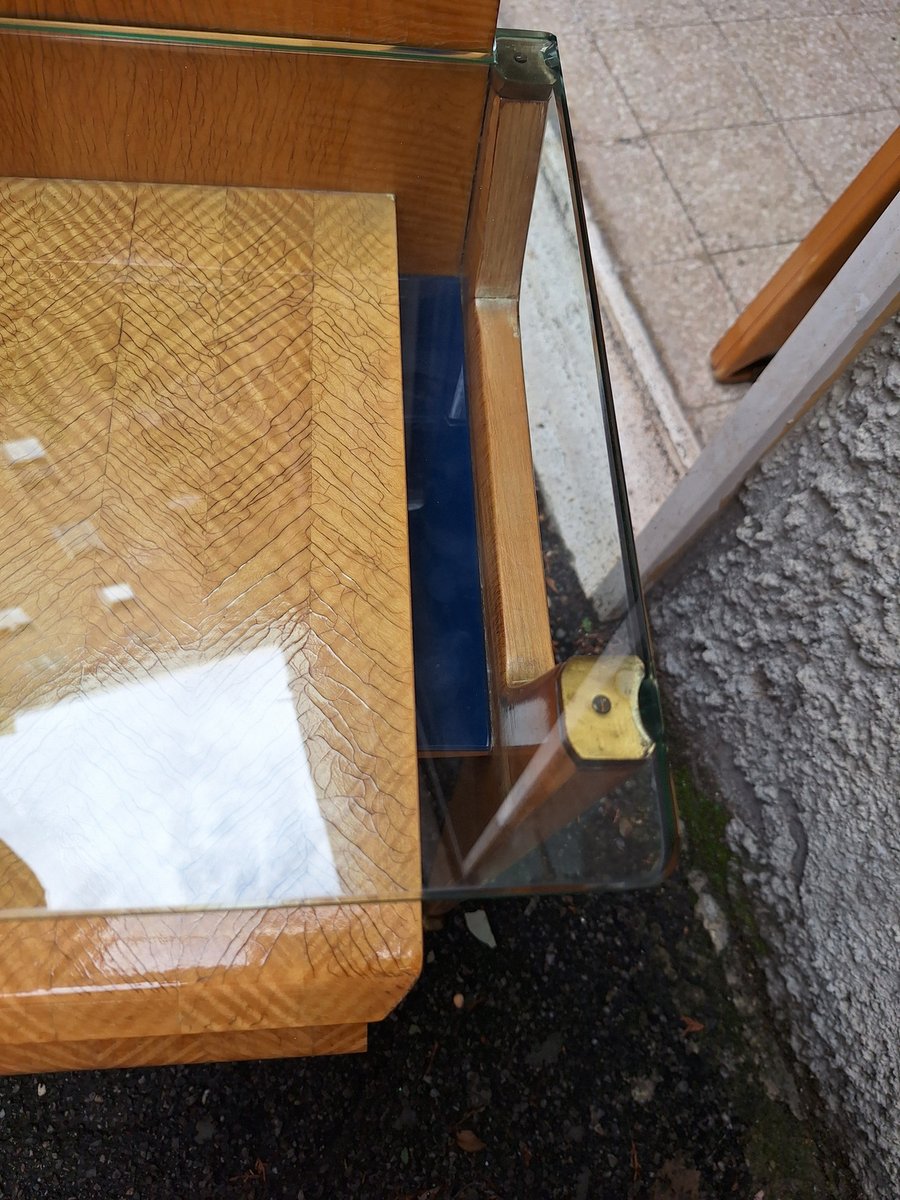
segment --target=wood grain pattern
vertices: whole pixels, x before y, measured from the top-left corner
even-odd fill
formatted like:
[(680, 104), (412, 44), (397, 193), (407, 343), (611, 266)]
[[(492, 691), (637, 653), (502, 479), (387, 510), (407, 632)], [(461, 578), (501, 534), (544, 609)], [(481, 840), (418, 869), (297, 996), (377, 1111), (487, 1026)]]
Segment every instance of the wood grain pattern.
[[(65, 900), (49, 898), (50, 907), (120, 908), (185, 903), (275, 902), (314, 896), (402, 896), (417, 890), (417, 839), (396, 265), (389, 198), (316, 196), (305, 205), (288, 193), (278, 222), (265, 207), (252, 271), (246, 240), (226, 241), (222, 232), (248, 198), (217, 189), (109, 186), (63, 205), (50, 183), (39, 198), (39, 247), (23, 300), (8, 308), (15, 346), (2, 401), (5, 446), (33, 438), (41, 449), (35, 460), (6, 463), (0, 502), (0, 610), (22, 610), (32, 619), (0, 647), (0, 692), (7, 721), (46, 703), (69, 702), (61, 712), (85, 742), (77, 786), (98, 792), (97, 766), (111, 744), (122, 759), (113, 784), (118, 806), (147, 792), (162, 813), (183, 769), (194, 787), (210, 785), (186, 759), (176, 731), (161, 732), (169, 708), (181, 710), (208, 758), (231, 748), (231, 772), (248, 772), (250, 761), (291, 755), (290, 729), (241, 735), (240, 689), (252, 686), (258, 698), (245, 719), (270, 720), (282, 698), (294, 697), (316, 818), (285, 816), (305, 780), (285, 763), (272, 776), (232, 775), (214, 780), (233, 827), (217, 852), (238, 851), (252, 821), (259, 823), (254, 857), (211, 895), (200, 864), (195, 885), (187, 863), (163, 892), (151, 872), (125, 883), (92, 862), (79, 891), (69, 862)], [(6, 771), (26, 780), (18, 802), (23, 813), (41, 780), (28, 755), (33, 745), (71, 747), (71, 735), (38, 713), (0, 745)], [(144, 686), (140, 704), (158, 719), (154, 744), (114, 727), (132, 713), (131, 693)], [(252, 779), (255, 811), (226, 789)], [(73, 816), (62, 824), (67, 853), (82, 844)], [(268, 861), (267, 832), (283, 846), (280, 871)], [(79, 209), (88, 224), (76, 254), (71, 243)], [(224, 729), (217, 737), (195, 710), (202, 705)], [(124, 824), (117, 853), (145, 824)], [(128, 588), (120, 601), (109, 601), (106, 588)], [(271, 192), (258, 204), (278, 207), (279, 195)], [(300, 248), (290, 260), (279, 237)]]
[(464, 878), (470, 884), (487, 883), (529, 853), (566, 822), (589, 808), (623, 773), (580, 772), (563, 738), (559, 690), (550, 633), (518, 319), (518, 297), (548, 102), (503, 97), (490, 92), (464, 254), (467, 294), (465, 325), (473, 464), (492, 694), (493, 747), (489, 757), (465, 762), (449, 807), (448, 824), (428, 882), (434, 889), (451, 888)]
[(367, 1028), (364, 1024), (280, 1030), (252, 1031), (211, 1035), (197, 1034), (180, 1037), (100, 1039), (89, 1042), (51, 1042), (26, 1046), (0, 1045), (0, 1071), (3, 1075), (89, 1069), (126, 1068), (228, 1061), (252, 1060), (365, 1052), (367, 1044)]
[[(419, 894), (418, 823), (394, 218), (390, 197), (9, 180), (0, 182), (0, 413), (3, 459), (0, 475), (0, 686), (4, 889), (17, 904), (44, 891), (49, 910), (282, 904), (307, 898), (409, 897)], [(385, 1016), (417, 977), (422, 952), (416, 903), (133, 916), (39, 917), (0, 920), (0, 1042), (19, 1046), (358, 1024)], [(131, 1044), (97, 1053), (148, 1062), (162, 1047)]]
[(383, 1019), (396, 1005), (416, 979), (421, 963), (421, 925), (418, 905), (408, 902), (367, 906), (313, 906), (220, 912), (8, 919), (1, 920), (0, 1041), (4, 1046), (146, 1037), (170, 1037), (366, 1023)]
[(518, 297), (548, 103), (507, 99), (490, 89), (477, 167), (464, 255), (467, 298), (465, 316), (470, 420), (472, 425), (474, 474), (482, 574), (488, 618), (488, 651), (497, 692), (532, 681), (548, 672), (554, 664), (547, 606), (518, 319)]
[(900, 190), (900, 130), (899, 126), (837, 200), (831, 206), (776, 273), (717, 343), (710, 356), (714, 373), (719, 382), (735, 382), (755, 377), (791, 334)]
[(475, 297), (518, 299), (548, 106), (548, 101), (526, 101), (503, 98), (492, 90), (487, 103), (483, 135), (473, 193), (464, 256), (464, 272), (471, 292)]
[[(455, 888), (460, 880), (489, 882), (495, 862), (526, 852), (508, 829), (475, 860), (470, 859), (475, 847), (538, 746), (558, 720), (553, 648), (550, 633), (516, 299), (468, 299), (464, 315), (467, 363), (467, 378), (480, 561), (485, 613), (493, 739), (490, 755), (464, 763), (449, 809), (443, 839), (431, 868), (428, 883), (433, 891)], [(555, 765), (543, 775), (542, 801), (551, 798), (560, 773)], [(533, 720), (526, 730), (516, 726), (523, 712)]]
[(515, 300), (480, 300), (470, 301), (465, 314), (466, 326), (470, 414), (482, 574), (488, 624), (488, 645), (492, 671), (500, 690), (531, 682), (552, 669), (554, 662), (549, 623), (517, 315)]
[(429, 47), (490, 50), (494, 34), (499, 0), (380, 0), (376, 5), (364, 0), (332, 0), (327, 6), (312, 0), (0, 0), (0, 15), (42, 19), (94, 21), (123, 24), (266, 33)]
[(4, 135), (0, 141), (0, 176), (92, 179), (394, 194), (396, 198), (401, 271), (458, 274), (483, 114), (488, 67), (478, 64), (376, 60), (346, 56), (79, 39), (1, 31), (0, 36), (0, 109), (4, 114)]
[(46, 898), (43, 887), (30, 867), (4, 842), (0, 842), (0, 909), (37, 909), (46, 907)]

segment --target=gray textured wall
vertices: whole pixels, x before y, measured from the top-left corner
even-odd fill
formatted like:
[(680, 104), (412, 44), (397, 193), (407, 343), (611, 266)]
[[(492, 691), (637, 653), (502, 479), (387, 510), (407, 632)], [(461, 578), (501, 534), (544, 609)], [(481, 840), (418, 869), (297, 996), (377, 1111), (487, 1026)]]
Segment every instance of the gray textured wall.
[(851, 1141), (851, 1154), (869, 1197), (900, 1196), (900, 653), (900, 323), (894, 321), (879, 332), (844, 376), (756, 470), (727, 514), (681, 567), (651, 595), (651, 611), (664, 684), (691, 740), (693, 752), (711, 766), (734, 815), (728, 831), (771, 951), (766, 970), (772, 997), (789, 1022), (794, 1048), (818, 1078), (835, 1119)]

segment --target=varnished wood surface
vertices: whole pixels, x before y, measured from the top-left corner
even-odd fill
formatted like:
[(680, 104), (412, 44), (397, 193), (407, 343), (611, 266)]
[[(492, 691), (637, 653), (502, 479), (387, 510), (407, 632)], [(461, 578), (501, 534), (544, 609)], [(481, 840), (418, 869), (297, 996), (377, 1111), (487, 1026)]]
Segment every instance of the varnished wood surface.
[[(396, 259), (390, 198), (233, 190), (12, 182), (5, 185), (4, 242), (21, 253), (3, 268), (13, 290), (0, 298), (10, 331), (3, 383), (3, 470), (0, 479), (0, 611), (25, 613), (29, 622), (0, 638), (0, 703), (7, 732), (0, 742), (8, 811), (0, 837), (11, 827), (26, 845), (35, 803), (59, 828), (60, 851), (34, 847), (66, 880), (62, 897), (42, 878), (51, 908), (106, 908), (274, 902), (315, 896), (406, 896), (418, 888), (416, 787)], [(114, 834), (101, 819), (114, 863), (134, 839), (163, 847), (144, 872), (140, 859), (123, 879), (78, 824), (85, 795), (123, 827)], [(215, 822), (193, 800), (212, 786), (222, 813)], [(162, 881), (164, 857), (184, 843), (173, 877)], [(236, 857), (244, 861), (213, 880), (208, 868)], [(155, 798), (153, 822), (138, 814), (148, 796)], [(14, 459), (33, 442), (35, 458)]]
[(223, 912), (13, 919), (0, 920), (0, 1044), (7, 1046), (117, 1039), (178, 1037), (365, 1023), (383, 1019), (397, 1004), (417, 977), (421, 964), (421, 923), (417, 904), (408, 902), (366, 906), (319, 906)]
[(46, 909), (46, 896), (40, 881), (25, 861), (4, 842), (0, 841), (0, 910), (19, 909)]
[(715, 376), (720, 382), (736, 382), (757, 375), (797, 326), (877, 220), (900, 190), (900, 131), (899, 127), (828, 210), (757, 296), (743, 311), (712, 351), (711, 362)]
[(488, 625), (488, 648), (494, 680), (500, 690), (531, 682), (552, 669), (554, 662), (547, 604), (516, 305), (512, 300), (478, 300), (469, 303), (465, 314), (467, 347), (470, 419), (472, 427), (474, 473), (482, 574)]
[(488, 97), (482, 141), (474, 186), (464, 254), (464, 271), (470, 292), (480, 298), (518, 299), (548, 106), (548, 101), (526, 101), (503, 98), (492, 90)]
[[(455, 885), (462, 877), (488, 879), (496, 857), (494, 844), (473, 861), (472, 852), (514, 784), (518, 762), (510, 752), (510, 717), (518, 694), (546, 701), (546, 682), (551, 693), (554, 658), (549, 622), (518, 317), (518, 295), (547, 107), (546, 101), (522, 101), (504, 98), (490, 91), (464, 254), (466, 289), (464, 323), (476, 507), (491, 694), (493, 746), (486, 759), (465, 763), (449, 807), (449, 820), (428, 883), (435, 889)], [(547, 716), (536, 736), (544, 738), (552, 720)], [(549, 785), (542, 798), (553, 795)]]
[(518, 318), (519, 290), (547, 112), (547, 102), (504, 99), (493, 89), (489, 92), (464, 253), (466, 289), (465, 329), (476, 507), (492, 676), (499, 691), (533, 681), (551, 669), (554, 663), (549, 625)]
[[(488, 757), (464, 763), (449, 809), (448, 823), (427, 883), (435, 891), (456, 886), (461, 879), (488, 882), (499, 855), (494, 842), (473, 860), (472, 853), (536, 746), (547, 735), (558, 715), (547, 708), (553, 693), (554, 656), (550, 632), (518, 322), (516, 299), (470, 299), (465, 310), (468, 399), (472, 438), (473, 468), (491, 696), (492, 749)], [(515, 721), (517, 697), (525, 697), (527, 710), (538, 721), (524, 752), (511, 749), (511, 719)], [(544, 775), (543, 800), (551, 799), (558, 770)], [(511, 846), (512, 858), (533, 848), (533, 843), (521, 850), (518, 842), (511, 842), (506, 829), (498, 840)]]
[(518, 299), (548, 102), (507, 97), (492, 90), (488, 103), (465, 248), (467, 375), (482, 578), (485, 595), (493, 738), (490, 755), (464, 762), (448, 806), (449, 818), (428, 882), (435, 889), (491, 883), (505, 870), (547, 843), (555, 832), (590, 809), (643, 762), (581, 763), (569, 746), (550, 632), (518, 318)]
[[(0, 607), (7, 618), (0, 640), (2, 897), (20, 905), (90, 909), (278, 904), (309, 897), (415, 896), (420, 884), (394, 217), (390, 197), (11, 180), (0, 183), (0, 450)], [(133, 1041), (365, 1023), (387, 1015), (419, 973), (421, 931), (417, 903), (0, 920), (0, 1043), (22, 1047), (66, 1043), (47, 1067), (88, 1062), (92, 1052), (68, 1044), (101, 1040), (97, 1061), (152, 1061), (165, 1044)], [(202, 1040), (168, 1045), (180, 1056), (212, 1053)], [(27, 735), (31, 725), (41, 731), (37, 758)], [(8, 1063), (34, 1063), (27, 1049)]]
[(331, 0), (327, 5), (313, 0), (0, 0), (0, 15), (29, 18), (84, 21), (277, 34), (428, 47), (440, 47), (489, 51), (493, 42), (499, 0), (351, 0)]
[(0, 176), (71, 178), (388, 193), (396, 196), (401, 271), (458, 274), (484, 108), (488, 68), (482, 65), (393, 61), (329, 55), (79, 39), (4, 31), (0, 31), (0, 110), (4, 114), (0, 153)]
[(103, 1039), (86, 1042), (50, 1042), (37, 1045), (0, 1045), (0, 1075), (27, 1074), (60, 1071), (142, 1067), (326, 1055), (364, 1052), (367, 1047), (367, 1028), (364, 1024), (303, 1029), (254, 1031), (212, 1035), (198, 1034), (183, 1037)]

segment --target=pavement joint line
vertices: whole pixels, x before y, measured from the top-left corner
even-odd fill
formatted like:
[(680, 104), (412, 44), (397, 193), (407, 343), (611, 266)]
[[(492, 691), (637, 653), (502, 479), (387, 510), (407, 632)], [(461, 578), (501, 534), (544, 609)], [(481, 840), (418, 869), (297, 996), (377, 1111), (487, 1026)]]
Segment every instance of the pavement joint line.
[(640, 313), (625, 288), (618, 271), (616, 261), (594, 216), (587, 198), (583, 197), (584, 211), (595, 278), (602, 300), (601, 310), (611, 318), (628, 350), (641, 382), (657, 413), (678, 460), (675, 466), (686, 472), (701, 452), (701, 446), (662, 362)]

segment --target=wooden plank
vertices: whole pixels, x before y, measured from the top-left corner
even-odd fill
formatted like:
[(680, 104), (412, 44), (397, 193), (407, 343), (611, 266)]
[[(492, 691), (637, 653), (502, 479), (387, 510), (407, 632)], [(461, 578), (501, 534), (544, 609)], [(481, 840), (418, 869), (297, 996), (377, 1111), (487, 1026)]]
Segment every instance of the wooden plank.
[(716, 378), (724, 383), (754, 377), (769, 358), (778, 350), (900, 190), (900, 131), (899, 127), (828, 210), (753, 301), (747, 306), (711, 352), (711, 362)]
[(326, 6), (313, 0), (0, 0), (0, 16), (94, 22), (292, 35), (302, 37), (489, 51), (493, 41), (499, 0), (380, 0), (376, 5), (366, 0), (334, 0)]
[[(89, 179), (387, 193), (396, 195), (401, 271), (458, 274), (481, 128), (488, 68), (482, 64), (402, 61), (346, 56), (98, 40), (18, 33), (0, 30), (0, 110), (6, 115), (0, 143), (0, 176)], [(340, 114), (340, 137), (335, 134), (336, 114)]]
[(518, 295), (549, 101), (510, 99), (500, 94), (505, 80), (501, 71), (495, 68), (491, 81), (473, 190), (463, 263), (467, 294), (465, 320), (468, 393), (481, 565), (487, 623), (488, 654), (496, 706), (501, 692), (540, 677), (553, 666), (518, 319)]
[(534, 729), (518, 729), (524, 712), (540, 728), (539, 741), (556, 717), (554, 668), (517, 314), (516, 299), (468, 299), (465, 312), (467, 380), (480, 560), (485, 615), (493, 742), (489, 756), (464, 762), (451, 802), (442, 840), (426, 882), (433, 891), (455, 888), (468, 872), (485, 865), (480, 861), (465, 866), (466, 859), (505, 798), (521, 765), (509, 745), (518, 743), (519, 734), (531, 739)]
[(871, 334), (900, 306), (900, 197), (896, 197), (733, 412), (637, 538), (637, 552), (645, 587), (655, 583), (734, 496), (746, 476), (828, 387), (852, 359)]
[(5, 1047), (142, 1037), (175, 1037), (366, 1023), (383, 1019), (410, 989), (421, 967), (421, 920), (417, 903), (403, 902), (368, 906), (352, 905), (111, 916), (5, 918), (0, 923), (0, 1044)]
[[(0, 922), (0, 1043), (15, 1045), (200, 1035), (366, 1022), (384, 1017), (416, 979), (421, 957), (419, 891), (418, 817), (394, 205), (386, 196), (17, 180), (0, 186), (0, 292), (3, 454), (0, 482), (0, 607), (8, 619), (0, 643), (0, 761), (7, 785), (0, 821), (0, 894), (10, 903), (59, 911), (173, 908), (167, 915), (8, 918)], [(383, 905), (184, 912), (185, 907), (280, 904), (305, 898), (396, 899)]]
[(279, 1030), (249, 1031), (211, 1035), (197, 1034), (178, 1037), (108, 1039), (79, 1042), (53, 1042), (24, 1046), (0, 1045), (0, 1073), (7, 1075), (39, 1072), (144, 1067), (176, 1064), (267, 1059), (364, 1052), (367, 1044), (367, 1028), (364, 1024)]
[(548, 105), (547, 100), (529, 101), (507, 99), (492, 90), (488, 99), (482, 145), (472, 198), (464, 261), (464, 272), (473, 295), (480, 298), (518, 298)]
[(518, 325), (516, 301), (479, 299), (469, 303), (466, 312), (468, 391), (483, 586), (488, 626), (488, 653), (495, 686), (500, 691), (533, 681), (553, 668), (554, 662), (550, 632)]

